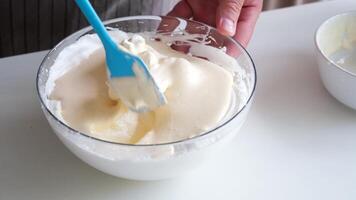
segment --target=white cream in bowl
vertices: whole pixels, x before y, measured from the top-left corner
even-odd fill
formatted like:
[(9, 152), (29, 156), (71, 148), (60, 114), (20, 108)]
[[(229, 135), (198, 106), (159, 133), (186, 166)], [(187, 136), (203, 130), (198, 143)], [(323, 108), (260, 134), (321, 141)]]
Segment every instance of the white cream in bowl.
[[(176, 120), (149, 114), (143, 124), (137, 119), (141, 116), (116, 106), (121, 104), (110, 94), (105, 73), (104, 58), (105, 54), (101, 44), (96, 35), (90, 34), (90, 28), (83, 29), (66, 38), (53, 49), (44, 59), (39, 69), (37, 77), (37, 87), (43, 111), (49, 123), (56, 134), (69, 150), (82, 160), (91, 166), (106, 173), (119, 177), (138, 180), (154, 180), (174, 177), (191, 171), (202, 164), (205, 160), (213, 158), (215, 153), (224, 153), (219, 149), (236, 135), (246, 119), (247, 114), (251, 105), (256, 84), (256, 71), (252, 59), (242, 47), (230, 38), (220, 35), (212, 28), (196, 22), (169, 17), (147, 16), (138, 16), (116, 19), (109, 23), (107, 27), (117, 27), (128, 32), (138, 33), (145, 36), (147, 46), (142, 48), (140, 40), (132, 40), (125, 44), (121, 43), (133, 35), (117, 31), (110, 31), (117, 43), (128, 49), (133, 45), (132, 50), (141, 49), (146, 56), (145, 62), (150, 63), (152, 72), (156, 79), (161, 90), (167, 92), (175, 88), (181, 88), (190, 95), (176, 93), (168, 99), (174, 107), (166, 110), (171, 110), (180, 107), (174, 115), (184, 117)], [(109, 105), (100, 118), (96, 111), (102, 111), (92, 108), (103, 108), (94, 106), (99, 94), (105, 96), (105, 102)], [(157, 33), (157, 27), (172, 22), (178, 22), (180, 29), (172, 32)], [(182, 44), (182, 40), (191, 47), (184, 53), (172, 52), (166, 49), (173, 44)], [(162, 65), (153, 66), (158, 62), (176, 62), (181, 61), (187, 65), (170, 66), (173, 69), (164, 69)], [(86, 103), (76, 102), (89, 110), (75, 108), (70, 105), (64, 105), (84, 97), (88, 98)], [(194, 28), (202, 32), (197, 35), (185, 32), (185, 27)], [(226, 46), (232, 47), (236, 55), (230, 56), (226, 54)], [(134, 130), (138, 128), (138, 124), (144, 125), (149, 123), (140, 130), (137, 138)], [(191, 96), (196, 96), (191, 105), (186, 104)], [(186, 67), (195, 63), (205, 63), (204, 66), (194, 66)], [(185, 96), (187, 100), (182, 99), (179, 106), (175, 101)], [(165, 123), (156, 123), (157, 119), (165, 120)], [(154, 44), (154, 38), (163, 42)], [(169, 131), (161, 131), (171, 126)], [(215, 89), (214, 86), (227, 89)], [(197, 60), (199, 56), (206, 58)], [(82, 112), (90, 112), (83, 116)], [(144, 52), (146, 47), (151, 50)], [(71, 107), (73, 110), (64, 110)], [(166, 126), (156, 126), (162, 124)]]
[[(173, 50), (162, 41), (146, 40), (139, 35), (130, 35), (117, 30), (110, 33), (123, 49), (142, 58), (149, 68), (159, 87), (165, 94), (168, 100), (167, 104), (149, 112), (139, 113), (129, 110), (114, 94), (108, 82), (104, 56), (99, 39), (96, 35), (85, 35), (76, 42), (63, 50), (56, 60), (50, 72), (50, 77), (47, 83), (47, 94), (53, 110), (64, 123), (76, 130), (94, 137), (108, 141), (130, 144), (154, 144), (172, 142), (189, 138), (196, 136), (217, 126), (228, 111), (233, 91), (233, 73), (227, 68), (201, 58), (195, 57)], [(241, 89), (238, 93), (238, 101), (241, 107), (247, 98), (247, 89)], [(231, 57), (225, 55), (224, 59), (231, 62), (228, 64), (238, 66), (237, 62)], [(245, 88), (245, 82), (237, 82), (239, 88)], [(236, 76), (245, 76), (242, 67)], [(128, 91), (134, 89), (130, 87), (121, 88)]]
[(327, 20), (320, 26), (315, 35), (316, 45), (318, 52), (318, 59), (319, 69), (323, 83), (328, 91), (337, 99), (344, 104), (352, 108), (356, 109), (356, 12), (350, 12), (338, 15), (337, 15)]

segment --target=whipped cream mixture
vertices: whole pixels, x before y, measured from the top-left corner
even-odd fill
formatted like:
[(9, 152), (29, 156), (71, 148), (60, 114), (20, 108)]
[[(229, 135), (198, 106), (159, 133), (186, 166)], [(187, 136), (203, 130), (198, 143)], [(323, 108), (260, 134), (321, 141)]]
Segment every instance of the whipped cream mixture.
[(217, 126), (229, 109), (233, 87), (233, 74), (228, 70), (209, 61), (181, 53), (173, 50), (164, 43), (152, 40), (146, 40), (138, 35), (130, 36), (120, 31), (111, 31), (112, 36), (123, 49), (141, 57), (148, 66), (161, 91), (165, 94), (168, 103), (152, 111), (144, 113), (137, 113), (128, 109), (112, 91), (108, 85), (107, 73), (105, 63), (105, 55), (99, 40), (96, 35), (88, 35), (81, 37), (78, 41), (64, 49), (58, 57), (51, 69), (49, 78), (46, 87), (46, 91), (49, 96), (48, 104), (51, 109), (58, 117), (72, 128), (97, 138), (109, 141), (134, 144), (150, 144), (170, 142), (192, 137)]
[(330, 59), (343, 68), (355, 74), (356, 74), (356, 41), (352, 43), (347, 43), (330, 55)]
[[(133, 63), (131, 68), (135, 76), (112, 76), (111, 72), (121, 68), (122, 71), (125, 66), (120, 66), (123, 64), (121, 60), (113, 66), (107, 66), (108, 76), (108, 85), (110, 90), (111, 96), (118, 100), (122, 102), (130, 109), (137, 112), (145, 112), (153, 110), (165, 104), (166, 104), (166, 99), (163, 93), (159, 89), (155, 82), (155, 80), (151, 77), (150, 72), (145, 66), (145, 64), (140, 58)], [(137, 49), (141, 52), (143, 51), (147, 51), (144, 38), (138, 35), (134, 35), (130, 38), (130, 42), (126, 41), (120, 49), (124, 49), (126, 51), (131, 52)]]
[(356, 73), (356, 15), (342, 15), (334, 20), (332, 20), (326, 24), (325, 28), (326, 32), (320, 36), (320, 40), (326, 42), (321, 42), (321, 48), (324, 54), (333, 61), (341, 67), (346, 70), (352, 73)]

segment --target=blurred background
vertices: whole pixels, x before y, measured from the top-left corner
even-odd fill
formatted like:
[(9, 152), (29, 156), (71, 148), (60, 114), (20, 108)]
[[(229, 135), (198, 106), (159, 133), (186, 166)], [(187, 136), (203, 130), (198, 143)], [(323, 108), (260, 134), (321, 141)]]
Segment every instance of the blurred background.
[[(66, 36), (77, 30), (89, 25), (76, 6), (74, 0), (0, 0), (0, 22), (1, 26), (0, 33), (0, 57), (3, 57), (43, 50), (50, 49)], [(179, 0), (168, 1), (166, 0), (91, 0), (92, 3), (102, 20), (131, 15), (165, 15)], [(316, 0), (264, 0), (263, 11), (279, 8), (318, 1)]]

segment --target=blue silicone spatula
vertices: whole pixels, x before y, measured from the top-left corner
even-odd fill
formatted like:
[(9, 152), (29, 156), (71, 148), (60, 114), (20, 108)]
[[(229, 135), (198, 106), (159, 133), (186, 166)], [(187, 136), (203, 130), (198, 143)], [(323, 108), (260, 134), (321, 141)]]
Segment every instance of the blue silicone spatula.
[(120, 49), (110, 36), (108, 32), (88, 0), (75, 0), (80, 9), (94, 29), (98, 35), (105, 49), (106, 59), (106, 63), (108, 70), (109, 85), (116, 96), (118, 96), (128, 108), (137, 112), (143, 112), (148, 111), (165, 104), (166, 103), (166, 99), (164, 95), (159, 89), (148, 68), (145, 64), (139, 57), (126, 52)]

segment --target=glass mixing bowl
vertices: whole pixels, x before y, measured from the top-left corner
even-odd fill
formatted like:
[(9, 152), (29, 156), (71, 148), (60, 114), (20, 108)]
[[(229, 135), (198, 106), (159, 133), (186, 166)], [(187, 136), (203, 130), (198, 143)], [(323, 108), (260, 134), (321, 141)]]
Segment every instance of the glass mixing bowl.
[[(138, 180), (155, 180), (169, 178), (183, 174), (201, 165), (206, 158), (211, 158), (216, 153), (223, 153), (219, 149), (236, 134), (245, 120), (251, 104), (256, 85), (256, 71), (253, 61), (245, 49), (231, 38), (220, 34), (213, 28), (198, 22), (171, 17), (145, 16), (117, 18), (105, 23), (108, 29), (118, 29), (125, 32), (134, 33), (140, 33), (144, 32), (153, 39), (165, 41), (167, 45), (178, 51), (207, 59), (220, 65), (225, 62), (219, 54), (224, 53), (228, 54), (234, 58), (243, 70), (244, 76), (242, 77), (235, 73), (239, 69), (235, 66), (225, 66), (235, 74), (234, 81), (234, 92), (230, 108), (223, 120), (212, 129), (194, 137), (168, 143), (140, 145), (116, 143), (95, 138), (80, 132), (66, 125), (54, 111), (50, 109), (46, 85), (51, 67), (59, 54), (63, 49), (76, 42), (81, 36), (94, 33), (91, 27), (85, 28), (67, 37), (50, 51), (43, 60), (39, 68), (37, 76), (37, 89), (42, 109), (50, 125), (56, 134), (65, 145), (69, 149), (80, 159), (97, 169), (109, 174), (122, 178)], [(249, 94), (242, 100), (237, 98), (241, 89)], [(243, 81), (245, 88), (238, 87), (235, 83)], [(203, 46), (204, 51), (197, 50)]]

